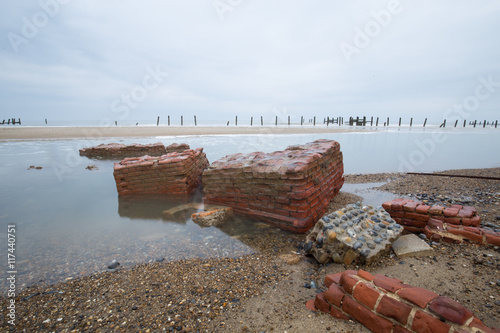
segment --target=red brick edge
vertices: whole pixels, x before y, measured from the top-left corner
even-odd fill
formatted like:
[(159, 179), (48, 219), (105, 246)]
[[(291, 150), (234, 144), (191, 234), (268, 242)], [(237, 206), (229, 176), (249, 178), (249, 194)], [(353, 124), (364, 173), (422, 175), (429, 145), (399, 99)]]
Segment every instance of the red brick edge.
[(431, 291), (405, 284), (401, 280), (381, 275), (374, 275), (362, 270), (357, 271), (349, 270), (342, 273), (328, 275), (325, 279), (325, 284), (328, 290), (322, 293), (317, 294), (316, 298), (307, 302), (306, 307), (312, 310), (319, 310), (339, 319), (355, 319), (374, 332), (387, 333), (412, 332), (416, 333), (433, 332), (468, 332), (499, 333), (500, 329), (487, 327), (466, 308), (459, 303), (447, 297), (438, 295)]

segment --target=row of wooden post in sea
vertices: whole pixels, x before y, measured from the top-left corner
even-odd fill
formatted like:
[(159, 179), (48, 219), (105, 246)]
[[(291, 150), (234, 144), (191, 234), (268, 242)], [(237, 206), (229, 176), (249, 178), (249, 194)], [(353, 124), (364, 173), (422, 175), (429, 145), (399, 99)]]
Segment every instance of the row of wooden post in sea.
[[(390, 116), (382, 123), (379, 117), (370, 117), (370, 121), (366, 116), (360, 117), (359, 116), (355, 118), (351, 116), (345, 124), (349, 126), (374, 126), (378, 127), (379, 123), (385, 127), (390, 125)], [(479, 126), (485, 127), (490, 126), (498, 127), (498, 120), (492, 121), (486, 121), (488, 120), (480, 121), (475, 120), (468, 122), (469, 125), (474, 127)], [(323, 119), (323, 123), (327, 126), (336, 124), (340, 126), (344, 125), (344, 117), (328, 117)], [(316, 116), (315, 116), (307, 121), (311, 125), (316, 126)], [(274, 125), (283, 124), (283, 122), (278, 122), (279, 118), (277, 115), (274, 120)], [(302, 127), (307, 120), (301, 115), (300, 124)], [(260, 125), (264, 127), (264, 117), (260, 115)], [(292, 125), (291, 118), (289, 115), (287, 119), (287, 126)], [(180, 125), (184, 126), (184, 117), (180, 115)], [(250, 117), (250, 126), (254, 126), (254, 117)], [(235, 116), (234, 125), (238, 127), (238, 116)], [(171, 126), (171, 119), (169, 115), (167, 118), (167, 125)], [(446, 128), (446, 118), (439, 127)], [(409, 126), (413, 127), (413, 116), (409, 122)], [(400, 116), (399, 119), (398, 126), (402, 126), (402, 119)], [(459, 126), (459, 120), (455, 120), (454, 127)], [(197, 126), (197, 118), (195, 114), (194, 119), (194, 125)], [(427, 118), (425, 118), (422, 126), (425, 127), (427, 123)], [(467, 125), (467, 120), (463, 120), (463, 128)], [(160, 115), (157, 118), (157, 127), (160, 123)], [(227, 121), (226, 126), (230, 125), (231, 121)], [(259, 123), (258, 118), (256, 120), (256, 124)]]
[[(374, 126), (378, 127), (379, 123), (385, 127), (390, 125), (390, 119), (389, 117), (384, 121), (378, 117), (374, 118), (372, 115), (369, 120), (366, 116), (349, 117), (345, 124), (349, 126)], [(484, 128), (487, 126), (498, 128), (498, 120), (491, 121), (485, 120), (480, 121), (476, 120), (472, 121), (463, 120), (463, 124), (460, 120), (455, 120), (453, 127), (461, 126), (466, 127), (467, 125), (475, 127), (480, 125)], [(323, 119), (323, 124), (330, 125), (336, 125), (340, 126), (344, 125), (344, 118), (340, 116), (338, 117), (328, 117)], [(10, 118), (0, 123), (0, 125), (14, 125), (18, 124), (21, 125), (21, 119)], [(308, 125), (316, 126), (316, 116), (307, 120)], [(264, 126), (264, 117), (260, 115), (260, 123), (257, 117), (255, 123)], [(279, 118), (277, 115), (274, 120), (274, 125), (283, 124), (283, 121), (278, 122)], [(301, 115), (300, 124), (302, 127), (306, 122), (306, 118)], [(297, 125), (291, 122), (291, 116), (287, 116), (287, 125)], [(441, 128), (445, 128), (447, 124), (446, 118), (439, 126)], [(169, 114), (167, 117), (167, 125), (171, 127), (171, 118)], [(180, 115), (180, 125), (184, 126), (184, 117)], [(254, 126), (254, 117), (250, 117), (250, 126)], [(238, 126), (238, 116), (235, 116), (234, 125)], [(198, 124), (196, 115), (194, 115), (194, 125), (197, 126)], [(409, 126), (413, 127), (413, 116), (409, 122)], [(402, 119), (400, 116), (399, 119), (398, 126), (402, 126)], [(160, 115), (157, 118), (157, 127), (160, 123)], [(425, 119), (422, 126), (425, 127), (427, 123), (427, 118)], [(231, 122), (227, 121), (226, 126), (229, 126)], [(45, 119), (45, 124), (48, 124), (47, 119)], [(114, 125), (118, 125), (117, 120)]]
[(21, 125), (21, 120), (22, 119), (18, 118), (17, 122), (15, 118), (9, 118), (9, 120), (8, 118), (6, 122), (5, 118), (1, 123), (0, 121), (0, 125), (10, 125), (10, 124), (14, 125), (18, 124)]

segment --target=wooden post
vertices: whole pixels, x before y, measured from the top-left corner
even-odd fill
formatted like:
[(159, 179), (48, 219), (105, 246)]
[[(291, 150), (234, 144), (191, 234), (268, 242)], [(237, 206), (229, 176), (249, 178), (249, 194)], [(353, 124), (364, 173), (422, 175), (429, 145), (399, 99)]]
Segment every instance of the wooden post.
[(19, 117), (18, 120), (19, 125), (21, 125), (21, 119)]
[(227, 126), (229, 126), (230, 121), (227, 121)]
[(157, 127), (159, 125), (159, 121), (160, 117), (158, 115), (157, 120)]
[(181, 126), (183, 126), (183, 117), (181, 114)]
[(194, 116), (194, 121), (196, 127), (197, 125), (197, 119), (195, 114)]
[(389, 116), (387, 119), (387, 126), (389, 126)]
[(235, 116), (235, 126), (237, 126), (238, 122), (238, 118), (239, 117)]
[(301, 127), (303, 124), (303, 116), (301, 116)]
[(426, 126), (427, 118), (425, 118), (423, 125), (424, 128)]
[(457, 119), (454, 125), (454, 127), (456, 127), (458, 123), (458, 119)]
[(47, 124), (47, 119), (45, 119), (45, 124)]
[(410, 127), (412, 127), (412, 123), (413, 119), (411, 116), (410, 123)]
[(498, 120), (496, 120), (495, 123), (495, 128), (497, 128)]
[(251, 126), (253, 126), (253, 117), (251, 117)]
[(168, 126), (170, 126), (170, 117), (168, 114)]
[(378, 127), (379, 119), (379, 117), (377, 117), (376, 122), (376, 127)]
[(366, 116), (364, 116), (363, 119), (363, 126), (366, 126)]
[(483, 124), (483, 128), (485, 128), (486, 124), (486, 120), (484, 120)]
[(464, 120), (463, 128), (464, 127), (466, 127), (466, 120)]
[(261, 126), (263, 126), (263, 116), (261, 116)]
[(278, 116), (276, 116), (275, 119), (275, 126), (277, 126), (278, 122)]
[[(290, 126), (291, 120), (289, 115), (288, 118), (288, 126)], [(302, 123), (302, 120), (301, 121)]]
[(475, 129), (477, 122), (477, 120), (474, 120), (473, 126)]
[(115, 121), (115, 126), (117, 126), (117, 121)]
[(399, 128), (401, 125), (401, 117), (399, 117)]
[(373, 126), (373, 116), (371, 116), (370, 126)]
[(314, 116), (313, 121), (313, 126), (315, 126), (316, 122), (316, 116)]

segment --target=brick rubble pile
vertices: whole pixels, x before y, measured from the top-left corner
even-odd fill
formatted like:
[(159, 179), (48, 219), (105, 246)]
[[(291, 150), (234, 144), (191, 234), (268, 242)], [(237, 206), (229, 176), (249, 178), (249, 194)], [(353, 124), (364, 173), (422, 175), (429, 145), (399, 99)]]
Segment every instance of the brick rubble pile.
[(473, 332), (492, 333), (500, 333), (500, 329), (489, 328), (469, 310), (459, 303), (447, 297), (439, 295), (429, 290), (405, 284), (399, 279), (387, 277), (383, 275), (374, 275), (362, 270), (348, 270), (344, 272), (326, 276), (325, 285), (328, 289), (324, 292), (317, 294), (315, 299), (307, 302), (307, 308), (324, 312), (338, 319), (348, 320), (352, 318), (360, 322), (373, 332), (404, 333), (452, 332), (457, 333)]
[(84, 156), (96, 158), (113, 158), (136, 157), (147, 155), (152, 156), (160, 156), (166, 154), (167, 150), (161, 142), (150, 144), (132, 144), (128, 145), (116, 143), (102, 144), (97, 146), (84, 148), (79, 150), (81, 156)]
[(339, 191), (343, 184), (343, 159), (339, 143), (331, 140), (319, 140), (299, 146), (290, 146), (286, 150), (269, 153), (256, 152), (249, 154), (237, 154), (227, 156), (213, 163), (203, 174), (204, 199), (205, 203), (228, 206), (234, 209), (235, 214), (245, 215), (268, 223), (283, 229), (301, 233), (306, 232), (326, 211), (329, 202)]
[(428, 206), (421, 202), (407, 199), (396, 199), (391, 201), (386, 202), (382, 205), (395, 221), (400, 224), (408, 231), (416, 233), (423, 233), (430, 239), (434, 241), (442, 241), (453, 243), (462, 243), (464, 240), (480, 244), (488, 244), (500, 246), (500, 234), (489, 228), (480, 228), (481, 219), (477, 214), (476, 208), (472, 206), (452, 205), (448, 207), (438, 206), (440, 205)]
[(126, 158), (120, 162), (114, 164), (114, 176), (119, 195), (142, 194), (163, 194), (175, 199), (184, 199), (194, 193), (201, 183), (201, 177), (204, 169), (208, 167), (209, 163), (202, 148), (185, 150), (181, 153), (175, 152), (168, 153), (158, 157), (146, 156), (131, 158)]

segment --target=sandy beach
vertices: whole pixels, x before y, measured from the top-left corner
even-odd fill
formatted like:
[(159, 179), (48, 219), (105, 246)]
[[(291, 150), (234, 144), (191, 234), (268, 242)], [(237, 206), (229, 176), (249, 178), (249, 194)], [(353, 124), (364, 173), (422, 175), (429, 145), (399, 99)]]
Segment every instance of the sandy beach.
[(183, 127), (177, 126), (159, 126), (155, 127), (127, 126), (118, 126), (116, 127), (0, 127), (0, 140), (11, 139), (56, 139), (85, 138), (94, 139), (110, 137), (140, 137), (163, 136), (196, 135), (220, 135), (243, 134), (297, 134), (320, 133), (338, 133), (358, 131), (371, 131), (366, 129), (359, 129), (318, 126), (315, 127), (307, 126), (302, 127), (294, 126), (289, 127), (285, 126), (269, 127), (271, 126), (231, 126), (225, 127), (187, 126)]

